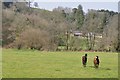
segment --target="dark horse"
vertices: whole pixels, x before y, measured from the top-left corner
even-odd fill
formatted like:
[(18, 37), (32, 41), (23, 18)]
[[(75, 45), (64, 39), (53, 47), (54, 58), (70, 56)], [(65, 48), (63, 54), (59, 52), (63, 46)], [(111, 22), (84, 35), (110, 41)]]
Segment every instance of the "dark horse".
[(87, 59), (87, 54), (84, 55), (86, 56), (82, 56), (82, 63), (84, 67), (86, 67)]
[(99, 62), (99, 57), (97, 55), (94, 59), (94, 62), (93, 60), (95, 68), (98, 68), (99, 66), (100, 60)]

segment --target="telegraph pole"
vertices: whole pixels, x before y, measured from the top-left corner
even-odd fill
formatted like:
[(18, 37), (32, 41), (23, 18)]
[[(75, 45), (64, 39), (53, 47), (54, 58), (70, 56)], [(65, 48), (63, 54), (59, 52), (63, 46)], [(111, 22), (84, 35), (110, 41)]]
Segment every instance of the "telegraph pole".
[(69, 35), (68, 30), (66, 33), (67, 37), (67, 41), (66, 48), (68, 51), (68, 47)]

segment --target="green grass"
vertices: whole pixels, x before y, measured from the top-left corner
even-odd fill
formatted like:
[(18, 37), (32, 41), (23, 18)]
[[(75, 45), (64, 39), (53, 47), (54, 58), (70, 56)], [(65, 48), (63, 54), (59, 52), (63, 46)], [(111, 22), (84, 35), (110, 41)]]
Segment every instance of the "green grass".
[[(45, 52), (26, 50), (19, 50), (7, 49), (3, 49), (3, 55), (2, 53), (3, 59), (3, 70), (2, 77), (5, 78), (118, 78), (118, 54), (116, 53), (105, 53), (93, 52), (89, 53), (88, 51), (88, 61), (87, 66), (88, 67), (84, 68), (81, 63), (81, 56), (84, 55), (84, 52)], [(97, 69), (96, 70), (93, 66), (93, 59), (97, 54), (100, 58), (100, 67)]]

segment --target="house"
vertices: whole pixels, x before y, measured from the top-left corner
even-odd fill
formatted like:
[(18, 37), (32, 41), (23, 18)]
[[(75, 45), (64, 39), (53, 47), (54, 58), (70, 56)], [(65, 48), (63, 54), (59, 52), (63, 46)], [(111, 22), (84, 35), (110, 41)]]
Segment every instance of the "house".
[(83, 36), (83, 33), (79, 31), (74, 31), (73, 34), (75, 36)]

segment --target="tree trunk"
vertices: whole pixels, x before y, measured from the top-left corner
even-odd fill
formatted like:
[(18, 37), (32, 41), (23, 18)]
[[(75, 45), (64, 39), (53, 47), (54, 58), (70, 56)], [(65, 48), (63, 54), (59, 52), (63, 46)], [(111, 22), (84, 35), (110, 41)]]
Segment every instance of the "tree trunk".
[(87, 47), (89, 50), (89, 43), (90, 45), (89, 40), (89, 34), (88, 36), (89, 32), (87, 35)]
[(95, 44), (95, 33), (93, 36), (93, 44), (92, 48), (94, 48)]
[(69, 35), (67, 30), (67, 39), (66, 48), (68, 51), (68, 47)]

